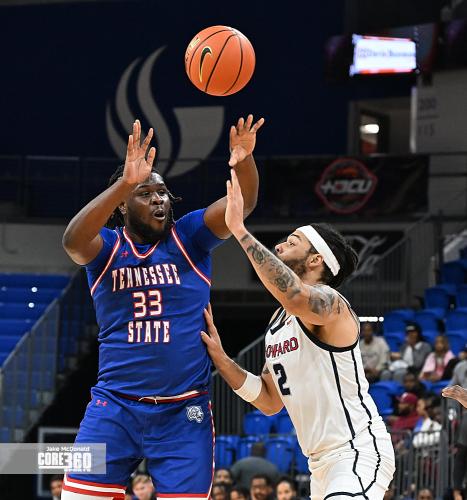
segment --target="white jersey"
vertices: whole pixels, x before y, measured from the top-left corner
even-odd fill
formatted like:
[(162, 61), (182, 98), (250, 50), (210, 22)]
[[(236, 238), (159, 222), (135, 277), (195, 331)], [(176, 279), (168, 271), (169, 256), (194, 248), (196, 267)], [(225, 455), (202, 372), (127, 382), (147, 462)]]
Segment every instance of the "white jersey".
[(358, 341), (349, 347), (341, 348), (331, 346), (324, 343), (306, 329), (298, 317), (290, 316), (283, 309), (268, 327), (265, 339), (265, 349), (266, 363), (282, 400), (294, 425), (299, 443), (305, 456), (310, 456), (340, 447), (349, 443), (351, 447), (355, 437), (365, 430), (373, 436), (372, 429), (385, 427), (372, 399), (368, 393), (368, 384), (364, 372)]

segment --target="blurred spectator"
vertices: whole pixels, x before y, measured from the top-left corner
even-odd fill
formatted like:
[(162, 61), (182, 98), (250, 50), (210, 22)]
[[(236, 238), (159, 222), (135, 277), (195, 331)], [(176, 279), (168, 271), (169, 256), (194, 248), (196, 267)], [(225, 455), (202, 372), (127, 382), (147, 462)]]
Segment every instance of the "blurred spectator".
[(49, 487), (53, 500), (60, 500), (62, 491), (63, 480), (63, 476), (59, 475), (55, 475), (50, 478), (49, 485)]
[(282, 476), (279, 480), (276, 486), (276, 490), (275, 495), (277, 500), (295, 500), (297, 497), (297, 487), (295, 481), (291, 478), (287, 476)]
[(403, 381), (404, 391), (414, 394), (419, 398), (424, 397), (427, 393), (425, 386), (421, 383), (417, 377), (413, 372), (409, 370), (403, 377)]
[(396, 431), (413, 430), (419, 418), (419, 416), (416, 410), (418, 399), (415, 394), (409, 393), (404, 393), (398, 400), (398, 415), (388, 417), (388, 422), (390, 423), (392, 431)]
[(360, 347), (364, 369), (367, 380), (371, 383), (378, 381), (381, 373), (383, 369), (388, 368), (390, 349), (384, 338), (375, 336), (374, 323), (366, 322), (361, 327), (361, 332), (362, 338), (360, 341)]
[(442, 428), (441, 424), (431, 419), (428, 413), (432, 399), (429, 398), (425, 399), (418, 399), (416, 410), (419, 418), (413, 430), (414, 430), (413, 446), (416, 448), (420, 448), (426, 446), (432, 446), (439, 443), (440, 436), (440, 432)]
[(230, 491), (230, 500), (249, 500), (249, 491), (247, 488), (243, 488), (238, 486), (234, 486)]
[(233, 484), (233, 480), (232, 475), (229, 469), (225, 468), (218, 468), (220, 469), (216, 469), (214, 476), (214, 483), (224, 483), (231, 486)]
[(427, 488), (424, 488), (418, 491), (417, 500), (434, 500), (434, 498), (433, 494), (431, 490)]
[(406, 326), (406, 341), (401, 347), (399, 352), (394, 352), (390, 354), (392, 362), (389, 366), (389, 373), (385, 369), (383, 379), (392, 379), (401, 383), (406, 372), (411, 368), (413, 372), (418, 373), (424, 364), (425, 360), (432, 350), (430, 345), (423, 340), (421, 329), (418, 324), (413, 323)]
[(250, 494), (251, 500), (271, 500), (273, 491), (273, 483), (271, 479), (268, 475), (262, 474), (257, 474), (252, 477), (250, 487)]
[[(458, 408), (462, 412), (461, 421), (458, 430), (456, 445), (457, 450), (454, 459), (453, 484), (453, 495), (455, 500), (461, 500), (462, 496), (461, 490), (467, 475), (467, 409)], [(456, 365), (451, 383), (453, 385), (458, 385), (467, 390), (467, 343), (459, 355), (461, 361)]]
[(135, 497), (138, 500), (156, 500), (155, 489), (153, 485), (151, 477), (145, 474), (138, 474), (133, 478), (131, 486)]
[(254, 476), (260, 474), (268, 476), (272, 482), (276, 482), (280, 474), (276, 466), (264, 458), (265, 452), (265, 447), (263, 443), (253, 443), (251, 450), (251, 456), (239, 460), (232, 465), (231, 470), (231, 474), (236, 485), (246, 488), (250, 488), (251, 481)]
[(230, 489), (228, 484), (224, 483), (220, 482), (222, 483), (214, 483), (212, 488), (211, 495), (212, 500), (229, 500), (230, 496)]
[(444, 371), (449, 361), (455, 357), (449, 347), (449, 343), (447, 337), (443, 335), (438, 335), (435, 340), (434, 351), (428, 355), (421, 371), (420, 378), (422, 380), (427, 380), (433, 382), (441, 380)]

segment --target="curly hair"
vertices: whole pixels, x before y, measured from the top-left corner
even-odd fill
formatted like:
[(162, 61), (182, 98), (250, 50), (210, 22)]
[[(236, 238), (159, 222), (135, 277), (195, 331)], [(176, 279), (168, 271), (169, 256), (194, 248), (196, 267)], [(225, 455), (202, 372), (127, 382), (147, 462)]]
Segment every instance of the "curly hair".
[[(112, 214), (106, 223), (106, 227), (112, 229), (116, 227), (121, 227), (125, 224), (123, 215), (118, 206)], [(167, 189), (168, 194), (171, 205), (171, 209), (168, 218), (168, 226), (170, 227), (174, 224), (173, 208), (173, 204), (182, 200), (182, 198), (174, 196), (171, 192)], [(114, 184), (117, 180), (123, 176), (124, 166), (123, 164), (117, 167), (117, 168), (110, 178), (108, 183), (108, 187)], [(151, 172), (160, 175), (156, 168), (152, 166)]]

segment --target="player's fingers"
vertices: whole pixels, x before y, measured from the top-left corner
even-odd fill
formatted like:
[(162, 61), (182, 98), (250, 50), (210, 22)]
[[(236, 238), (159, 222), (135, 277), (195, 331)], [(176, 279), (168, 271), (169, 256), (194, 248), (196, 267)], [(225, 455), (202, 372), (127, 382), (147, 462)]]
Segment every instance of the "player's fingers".
[(134, 143), (137, 144), (138, 134), (138, 128), (136, 120), (135, 120), (133, 124), (132, 130), (133, 140)]
[(252, 125), (253, 121), (253, 115), (251, 114), (250, 113), (247, 117), (247, 119), (244, 125), (244, 127), (246, 131), (249, 131)]
[(237, 124), (237, 131), (240, 132), (244, 125), (244, 118), (242, 117), (240, 117)]
[(132, 156), (133, 148), (133, 135), (129, 135), (127, 147), (127, 158), (129, 158)]
[(235, 150), (236, 149), (232, 150), (230, 158), (228, 164), (231, 167), (235, 166), (238, 163), (237, 154)]
[(240, 186), (239, 184), (237, 175), (234, 169), (231, 169), (232, 186), (233, 188), (234, 193), (237, 194), (240, 190)]
[(153, 128), (150, 128), (148, 133), (142, 145), (143, 150), (146, 151), (149, 145), (153, 135)]
[(230, 140), (231, 142), (234, 138), (237, 132), (236, 127), (232, 125), (230, 129)]
[(227, 196), (228, 200), (230, 200), (232, 196), (232, 188), (231, 181), (229, 180), (226, 181), (227, 192)]
[(135, 145), (136, 143), (138, 147), (139, 146), (141, 139), (141, 124), (139, 120), (137, 118), (136, 123), (137, 137), (136, 135)]
[(259, 129), (264, 123), (265, 122), (264, 118), (262, 118), (256, 122), (251, 129), (251, 133), (252, 132), (256, 133)]
[(206, 322), (208, 326), (214, 326), (213, 319), (212, 315), (208, 309), (204, 309), (204, 315)]
[(208, 303), (208, 311), (212, 318), (214, 319), (213, 316), (212, 308), (211, 303)]
[(148, 162), (149, 167), (152, 167), (154, 160), (156, 156), (156, 149), (155, 147), (151, 147), (151, 148), (149, 151), (147, 159), (147, 164)]

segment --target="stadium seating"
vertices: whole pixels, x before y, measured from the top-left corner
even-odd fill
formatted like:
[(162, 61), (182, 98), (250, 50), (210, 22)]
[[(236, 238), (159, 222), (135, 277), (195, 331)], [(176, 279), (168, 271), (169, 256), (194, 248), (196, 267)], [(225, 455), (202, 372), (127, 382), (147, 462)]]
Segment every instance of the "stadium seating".
[(446, 331), (459, 331), (467, 329), (467, 310), (458, 309), (451, 311), (447, 314), (446, 319)]
[(405, 332), (390, 332), (392, 333), (385, 334), (384, 337), (392, 353), (393, 352), (397, 352), (399, 351), (402, 344), (404, 343), (405, 339)]
[(393, 381), (382, 381), (370, 385), (369, 392), (373, 399), (381, 415), (386, 416), (392, 414), (393, 410), (393, 398), (403, 393), (404, 389), (402, 385)]
[(294, 440), (289, 437), (273, 437), (265, 441), (266, 453), (266, 459), (276, 465), (280, 472), (286, 473), (289, 470), (293, 460), (294, 454)]
[(441, 271), (442, 283), (449, 283), (459, 285), (465, 283), (466, 279), (465, 278), (466, 274), (464, 261), (460, 260), (456, 261), (453, 261), (443, 264)]
[(238, 436), (225, 435), (221, 435), (216, 437), (215, 449), (215, 462), (217, 468), (228, 468), (232, 465), (235, 460), (235, 454), (236, 448), (238, 441)]
[(308, 459), (305, 455), (303, 455), (302, 451), (298, 443), (299, 442), (296, 442), (295, 447), (295, 455), (294, 453), (295, 466), (296, 472), (299, 474), (309, 474)]
[(245, 436), (247, 437), (240, 438), (237, 445), (236, 460), (247, 457), (251, 455), (251, 448), (254, 443), (260, 441), (260, 436)]
[(278, 434), (287, 434), (291, 433), (294, 429), (292, 422), (289, 415), (286, 411), (281, 411), (276, 417), (276, 430)]
[(434, 308), (441, 308), (445, 310), (449, 309), (450, 303), (450, 296), (445, 288), (436, 286), (425, 290), (425, 308), (429, 309)]
[(407, 321), (404, 315), (397, 311), (391, 311), (384, 316), (384, 324), (383, 322), (384, 334), (389, 333), (405, 331)]
[(440, 381), (432, 383), (431, 390), (433, 392), (438, 395), (440, 395), (442, 390), (443, 389), (449, 385), (450, 385), (450, 380), (440, 380)]
[(457, 356), (467, 343), (467, 328), (463, 330), (447, 332), (446, 335), (448, 339), (451, 351)]
[[(421, 327), (423, 334), (426, 330), (435, 331), (439, 331), (438, 321), (438, 317), (433, 310), (423, 310), (419, 311), (415, 314), (415, 322)], [(445, 311), (441, 308), (439, 311), (441, 318), (445, 316)]]
[(256, 435), (269, 434), (273, 425), (274, 419), (265, 415), (258, 410), (254, 410), (244, 416), (243, 427), (245, 435)]
[(456, 299), (456, 304), (458, 308), (467, 308), (467, 285), (463, 284), (465, 285), (460, 285), (457, 290)]

